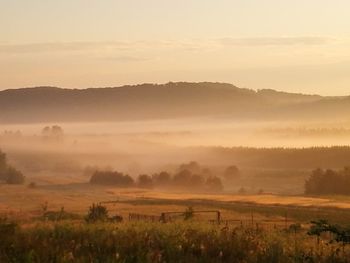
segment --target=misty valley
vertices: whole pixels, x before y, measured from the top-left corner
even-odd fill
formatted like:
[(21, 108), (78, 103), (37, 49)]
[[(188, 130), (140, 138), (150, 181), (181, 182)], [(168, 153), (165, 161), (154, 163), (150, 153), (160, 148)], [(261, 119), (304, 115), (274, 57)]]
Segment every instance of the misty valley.
[[(0, 262), (87, 262), (92, 258), (97, 262), (164, 262), (178, 262), (175, 258), (181, 258), (181, 262), (221, 262), (331, 262), (346, 262), (350, 251), (350, 230), (347, 226), (350, 219), (350, 148), (347, 143), (350, 138), (350, 120), (343, 111), (334, 118), (330, 116), (350, 107), (346, 97), (327, 97), (282, 93), (270, 90), (255, 92), (225, 84), (209, 83), (171, 83), (163, 85), (143, 85), (94, 90), (69, 91), (56, 88), (39, 88), (16, 90), (16, 112), (9, 103), (1, 104), (0, 123), (0, 231), (5, 238), (0, 241)], [(61, 100), (62, 108), (40, 101), (49, 94)], [(9, 101), (12, 97), (11, 91), (2, 91), (0, 101)], [(328, 114), (311, 115), (315, 109)], [(123, 104), (120, 96), (129, 99), (128, 103)], [(114, 102), (110, 102), (109, 96), (120, 99)], [(173, 93), (168, 99), (164, 89)], [(232, 103), (238, 95), (240, 104)], [(28, 113), (32, 118), (23, 118)], [(194, 96), (200, 90), (200, 97)]]

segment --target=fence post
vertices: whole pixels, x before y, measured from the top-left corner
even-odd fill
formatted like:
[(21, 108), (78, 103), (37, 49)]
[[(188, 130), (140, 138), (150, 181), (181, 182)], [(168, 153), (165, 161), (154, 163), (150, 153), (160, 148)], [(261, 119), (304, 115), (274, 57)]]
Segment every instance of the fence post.
[(287, 230), (288, 219), (288, 215), (286, 210), (285, 219), (285, 229)]
[(166, 223), (165, 213), (161, 213), (161, 220), (160, 221), (164, 223)]

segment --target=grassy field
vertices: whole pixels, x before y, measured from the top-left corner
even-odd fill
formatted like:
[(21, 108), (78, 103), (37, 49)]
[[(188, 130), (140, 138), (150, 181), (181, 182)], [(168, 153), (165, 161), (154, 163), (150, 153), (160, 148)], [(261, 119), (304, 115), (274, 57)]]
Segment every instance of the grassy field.
[(29, 188), (23, 185), (16, 186), (6, 185), (0, 185), (0, 214), (4, 214), (19, 218), (27, 219), (38, 216), (42, 211), (44, 205), (49, 210), (58, 211), (63, 207), (67, 211), (81, 215), (85, 214), (91, 203), (110, 202), (109, 207), (113, 213), (127, 217), (129, 213), (141, 213), (153, 215), (157, 215), (165, 211), (182, 211), (190, 206), (200, 209), (217, 209), (221, 211), (224, 219), (243, 219), (251, 217), (252, 212), (256, 218), (275, 218), (279, 219), (287, 217), (294, 220), (305, 222), (315, 219), (324, 218), (338, 222), (343, 223), (350, 219), (350, 203), (348, 198), (338, 196), (334, 197), (316, 197), (264, 195), (202, 194), (196, 194), (137, 189), (121, 189), (109, 187), (92, 186), (88, 184), (75, 183), (71, 184), (50, 184)]
[[(316, 237), (307, 235), (311, 220), (326, 219), (335, 224), (347, 225), (350, 220), (349, 199), (341, 196), (320, 198), (296, 196), (257, 195), (207, 194), (193, 194), (140, 189), (121, 189), (109, 187), (101, 187), (78, 183), (69, 184), (45, 184), (32, 188), (22, 185), (13, 186), (0, 184), (0, 262), (247, 262), (350, 262), (350, 247), (341, 243), (331, 242), (330, 235)], [(128, 213), (133, 213), (152, 216), (159, 216), (165, 212), (183, 212), (191, 206), (195, 210), (216, 210), (221, 212), (221, 222), (216, 222), (215, 214), (196, 215), (187, 221), (181, 216), (167, 223), (152, 222), (148, 220), (128, 221)], [(119, 215), (124, 218), (123, 223), (110, 223), (106, 222), (86, 223), (84, 219), (92, 203), (102, 203), (108, 210), (110, 216)]]

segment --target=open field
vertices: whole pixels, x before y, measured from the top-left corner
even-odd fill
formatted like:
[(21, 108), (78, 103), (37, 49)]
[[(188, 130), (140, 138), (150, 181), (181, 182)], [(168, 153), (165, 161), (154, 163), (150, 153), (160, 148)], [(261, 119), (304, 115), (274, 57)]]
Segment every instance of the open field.
[(306, 222), (310, 220), (320, 218), (337, 219), (343, 222), (350, 218), (350, 204), (348, 198), (339, 196), (318, 198), (314, 197), (294, 196), (260, 195), (204, 194), (197, 194), (128, 188), (103, 187), (76, 183), (78, 184), (45, 185), (29, 188), (23, 185), (16, 186), (0, 185), (0, 213), (22, 218), (29, 218), (41, 215), (43, 205), (50, 211), (57, 211), (64, 207), (65, 211), (85, 215), (88, 208), (92, 203), (105, 203), (113, 214), (119, 214), (126, 218), (129, 213), (138, 213), (152, 215), (157, 215), (165, 211), (184, 211), (189, 205), (199, 209), (217, 209), (221, 211), (224, 219), (237, 219), (248, 220), (253, 212), (255, 219), (264, 219), (268, 218), (283, 219), (287, 216), (292, 219)]
[[(322, 262), (349, 263), (350, 253), (350, 246), (335, 241), (331, 234), (326, 233), (320, 237), (308, 235), (311, 220), (326, 219), (330, 222), (346, 226), (350, 220), (350, 211), (347, 198), (339, 196), (332, 198), (320, 198), (297, 196), (257, 195), (207, 194), (196, 194), (139, 189), (135, 188), (118, 188), (97, 186), (79, 183), (69, 184), (45, 184), (32, 188), (22, 185), (13, 186), (0, 185), (0, 230), (5, 238), (0, 239), (0, 262), (169, 262), (257, 262), (261, 263), (280, 262)], [(86, 223), (84, 219), (92, 203), (100, 203), (107, 208), (110, 216), (119, 215), (124, 218), (122, 223), (103, 222)], [(163, 212), (179, 212), (180, 217), (175, 217), (165, 223), (158, 221), (151, 221), (144, 218), (129, 221), (129, 213), (159, 217)], [(184, 220), (183, 214), (190, 206), (195, 210), (219, 211), (222, 218), (218, 222), (215, 214), (196, 214), (189, 220)], [(66, 218), (56, 217), (62, 213), (63, 206)]]

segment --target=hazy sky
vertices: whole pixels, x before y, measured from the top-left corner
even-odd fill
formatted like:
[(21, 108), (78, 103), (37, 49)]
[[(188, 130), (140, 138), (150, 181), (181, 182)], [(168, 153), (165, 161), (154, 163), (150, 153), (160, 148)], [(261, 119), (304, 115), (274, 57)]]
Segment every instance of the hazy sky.
[(0, 0), (0, 89), (29, 86), (46, 85), (77, 88), (111, 86), (148, 82), (157, 83), (172, 81), (208, 81), (229, 82), (239, 86), (254, 89), (270, 88), (287, 91), (339, 95), (350, 94), (350, 0), (344, 0), (79, 0)]

